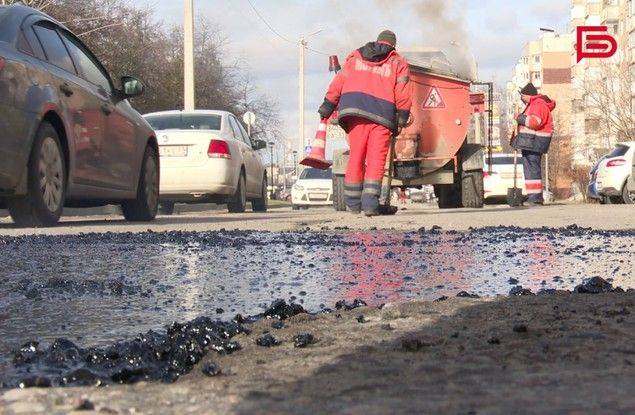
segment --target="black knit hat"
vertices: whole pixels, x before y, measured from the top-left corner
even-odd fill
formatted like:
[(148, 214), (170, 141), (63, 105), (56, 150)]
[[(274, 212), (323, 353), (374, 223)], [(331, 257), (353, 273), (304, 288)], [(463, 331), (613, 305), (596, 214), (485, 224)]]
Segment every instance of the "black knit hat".
[(377, 42), (385, 42), (395, 47), (397, 41), (395, 33), (389, 30), (384, 30), (378, 35)]
[(530, 82), (528, 84), (523, 87), (519, 92), (523, 95), (534, 96), (538, 95), (538, 92), (535, 86)]

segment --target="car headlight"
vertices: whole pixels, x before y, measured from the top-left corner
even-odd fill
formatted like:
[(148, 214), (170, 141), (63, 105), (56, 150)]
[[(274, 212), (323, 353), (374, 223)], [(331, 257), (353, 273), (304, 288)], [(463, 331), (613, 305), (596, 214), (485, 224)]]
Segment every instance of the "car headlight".
[(296, 184), (295, 184), (293, 188), (295, 189), (293, 190), (299, 191), (303, 191), (304, 189), (304, 187), (300, 185)]

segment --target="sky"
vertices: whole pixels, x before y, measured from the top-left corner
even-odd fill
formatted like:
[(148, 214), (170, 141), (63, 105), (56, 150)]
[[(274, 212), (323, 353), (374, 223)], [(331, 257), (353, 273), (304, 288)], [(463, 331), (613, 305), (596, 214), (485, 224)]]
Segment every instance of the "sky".
[[(277, 101), (282, 121), (281, 130), (287, 140), (298, 140), (298, 65), (299, 55), (298, 38), (321, 29), (319, 33), (307, 38), (311, 51), (307, 51), (306, 64), (305, 136), (312, 137), (318, 124), (317, 109), (322, 101), (332, 75), (328, 71), (328, 57), (324, 55), (337, 54), (342, 62), (351, 51), (374, 39), (382, 29), (391, 29), (398, 35), (398, 49), (426, 46), (461, 49), (461, 53), (477, 59), (480, 80), (493, 81), (502, 85), (508, 80), (525, 43), (540, 36), (539, 27), (551, 28), (561, 33), (568, 32), (570, 5), (569, 0), (453, 0), (319, 0), (303, 1), (281, 0), (250, 0), (262, 18), (258, 16), (247, 0), (194, 0), (195, 14), (213, 22), (227, 39), (226, 51), (227, 57), (241, 62), (260, 91)], [(182, 24), (183, 0), (129, 0), (131, 4), (152, 9), (157, 20), (165, 24)], [(274, 29), (269, 28), (263, 19)]]

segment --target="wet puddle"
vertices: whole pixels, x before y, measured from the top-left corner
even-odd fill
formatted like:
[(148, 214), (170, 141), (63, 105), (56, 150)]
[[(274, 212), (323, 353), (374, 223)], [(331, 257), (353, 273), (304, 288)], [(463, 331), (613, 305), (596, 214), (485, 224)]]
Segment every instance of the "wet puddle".
[(364, 299), (369, 305), (413, 299), (434, 299), (444, 295), (453, 296), (462, 291), (487, 296), (507, 294), (515, 284), (537, 291), (544, 288), (571, 289), (588, 277), (599, 276), (622, 288), (635, 288), (635, 231), (594, 231), (572, 227), (558, 230), (491, 228), (462, 232), (427, 231), (404, 233), (385, 232), (305, 233), (221, 232), (195, 233), (91, 234), (73, 236), (0, 238), (0, 254), (4, 261), (0, 273), (0, 369), (9, 365), (10, 352), (32, 339), (47, 344), (62, 337), (82, 346), (104, 346), (149, 330), (160, 330), (172, 321), (188, 321), (200, 316), (229, 320), (236, 314), (253, 315), (260, 313), (276, 298), (294, 301), (309, 311), (318, 311), (340, 300)]

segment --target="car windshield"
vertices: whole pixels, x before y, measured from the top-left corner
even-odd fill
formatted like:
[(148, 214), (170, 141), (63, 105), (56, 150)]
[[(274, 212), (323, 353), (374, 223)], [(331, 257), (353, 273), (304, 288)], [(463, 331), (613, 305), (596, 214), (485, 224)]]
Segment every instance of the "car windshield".
[(328, 180), (332, 179), (332, 169), (325, 170), (310, 168), (303, 170), (300, 176), (300, 179), (310, 179), (308, 180), (317, 179), (324, 179)]
[(611, 158), (624, 156), (628, 151), (628, 147), (623, 145), (617, 145), (609, 154), (604, 157), (607, 158)]
[(165, 115), (155, 115), (145, 117), (154, 130), (221, 130), (221, 115), (199, 114), (167, 114)]

